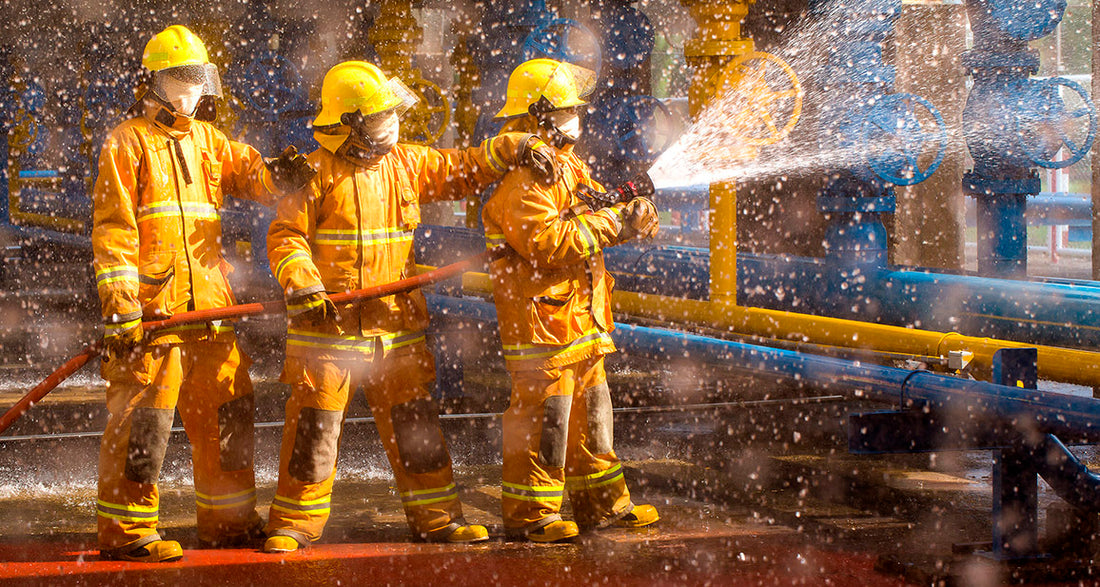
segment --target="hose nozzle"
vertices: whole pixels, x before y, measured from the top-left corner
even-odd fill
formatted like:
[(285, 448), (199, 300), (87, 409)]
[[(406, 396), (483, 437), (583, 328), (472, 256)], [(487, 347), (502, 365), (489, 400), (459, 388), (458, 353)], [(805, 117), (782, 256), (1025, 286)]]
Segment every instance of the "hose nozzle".
[(618, 194), (617, 201), (623, 202), (627, 202), (637, 197), (647, 197), (652, 196), (655, 192), (655, 187), (650, 177), (646, 173), (641, 173), (613, 190)]

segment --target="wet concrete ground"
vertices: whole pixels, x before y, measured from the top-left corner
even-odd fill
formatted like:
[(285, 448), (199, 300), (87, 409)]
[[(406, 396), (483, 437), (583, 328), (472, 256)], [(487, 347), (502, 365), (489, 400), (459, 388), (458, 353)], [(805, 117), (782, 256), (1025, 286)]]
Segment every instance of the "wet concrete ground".
[[(638, 531), (613, 530), (585, 536), (577, 545), (530, 545), (503, 541), (499, 513), (499, 420), (495, 415), (507, 400), (491, 373), (467, 381), (467, 398), (445, 402), (445, 425), (469, 521), (488, 525), (493, 540), (480, 546), (427, 545), (411, 541), (373, 425), (361, 396), (350, 410), (333, 498), (333, 517), (322, 541), (309, 551), (284, 557), (265, 555), (256, 549), (197, 551), (189, 453), (183, 433), (174, 434), (163, 471), (161, 521), (165, 536), (181, 541), (189, 553), (181, 564), (137, 565), (96, 560), (94, 506), (97, 432), (103, 428), (102, 385), (93, 376), (51, 395), (0, 441), (0, 585), (280, 585), (305, 580), (315, 584), (482, 585), (929, 585), (937, 581), (960, 585), (1002, 585), (1017, 577), (1044, 584), (1089, 584), (1093, 565), (1070, 556), (1052, 564), (1008, 567), (968, 553), (989, 548), (992, 464), (988, 451), (869, 457), (846, 453), (845, 416), (861, 406), (834, 396), (790, 397), (776, 390), (738, 391), (699, 387), (663, 404), (652, 401), (669, 390), (655, 389), (652, 374), (621, 368), (611, 377), (618, 404), (625, 407), (616, 414), (616, 449), (627, 464), (628, 482), (637, 503), (653, 503), (662, 512), (658, 527)], [(257, 373), (257, 481), (262, 514), (274, 493), (280, 430), (278, 423), (286, 390), (271, 373)], [(692, 380), (693, 373), (664, 374), (655, 385), (688, 390), (671, 380)], [(17, 385), (0, 390), (0, 410), (14, 402), (25, 388)], [(1043, 485), (1040, 519), (1045, 524), (1048, 510), (1059, 502)], [(1096, 470), (1092, 449), (1078, 449), (1079, 455)], [(1070, 537), (1091, 554), (1091, 536)]]

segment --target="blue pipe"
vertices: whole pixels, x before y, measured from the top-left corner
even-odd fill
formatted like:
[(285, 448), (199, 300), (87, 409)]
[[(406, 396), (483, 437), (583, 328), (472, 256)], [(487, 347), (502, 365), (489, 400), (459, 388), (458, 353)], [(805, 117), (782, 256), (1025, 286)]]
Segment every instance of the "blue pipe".
[[(920, 409), (925, 406), (962, 415), (974, 426), (988, 427), (992, 420), (1011, 424), (1024, 432), (1034, 431), (1100, 442), (1100, 400), (1014, 387), (914, 370), (901, 369), (706, 337), (685, 332), (619, 323), (612, 335), (616, 344), (624, 353), (667, 360), (671, 357), (725, 366), (769, 378), (774, 385), (788, 385), (894, 404), (900, 409)], [(496, 313), (492, 304), (484, 301), (428, 294), (428, 309), (436, 315), (495, 323)]]
[[(1055, 434), (1096, 442), (1100, 437), (1100, 400), (1012, 387), (918, 371), (871, 365), (701, 336), (682, 332), (619, 323), (612, 335), (616, 344), (624, 353), (646, 355), (661, 361), (673, 357), (723, 365), (773, 377), (775, 385), (790, 385), (892, 403), (905, 410), (935, 409), (940, 415), (961, 416), (965, 420), (946, 423), (967, 430), (988, 429), (994, 421), (1009, 426), (1002, 438), (1006, 445), (1023, 448), (1035, 469), (1061, 498), (1078, 508), (1094, 512), (1100, 504), (1100, 480), (1059, 441)], [(447, 296), (427, 295), (428, 310), (435, 314), (495, 324), (495, 307), (488, 302)], [(1046, 432), (1036, 439), (1035, 431)]]

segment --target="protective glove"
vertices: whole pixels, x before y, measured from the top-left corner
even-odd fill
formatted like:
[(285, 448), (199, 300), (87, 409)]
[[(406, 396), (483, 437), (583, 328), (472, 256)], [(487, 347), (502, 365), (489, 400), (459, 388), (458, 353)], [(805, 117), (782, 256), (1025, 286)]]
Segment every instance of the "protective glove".
[(144, 334), (142, 324), (139, 322), (133, 327), (113, 335), (104, 337), (103, 343), (109, 357), (126, 357), (137, 349), (142, 343)]
[(659, 227), (659, 217), (654, 203), (645, 197), (637, 197), (624, 204), (617, 204), (622, 214), (623, 224), (618, 236), (619, 242), (623, 242), (636, 238), (651, 238), (657, 234)]
[(561, 178), (560, 169), (557, 162), (555, 151), (544, 142), (537, 135), (531, 135), (528, 139), (522, 143), (518, 159), (521, 165), (530, 168), (545, 185), (553, 185)]
[(273, 183), (277, 189), (285, 194), (293, 193), (307, 185), (312, 178), (316, 175), (316, 171), (309, 165), (305, 157), (299, 154), (294, 146), (289, 146), (276, 158), (264, 158), (265, 165), (271, 173)]
[(287, 315), (308, 325), (318, 327), (330, 322), (336, 325), (337, 315), (337, 310), (333, 301), (323, 292), (316, 292), (288, 302), (287, 307)]

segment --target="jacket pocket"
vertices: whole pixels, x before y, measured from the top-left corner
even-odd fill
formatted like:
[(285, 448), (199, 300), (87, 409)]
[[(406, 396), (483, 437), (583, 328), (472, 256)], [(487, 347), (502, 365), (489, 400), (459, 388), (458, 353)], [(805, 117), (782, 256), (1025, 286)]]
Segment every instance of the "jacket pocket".
[(222, 166), (221, 162), (211, 158), (208, 152), (203, 151), (201, 164), (202, 168), (203, 177), (206, 187), (209, 201), (216, 206), (220, 207), (223, 200), (223, 195), (221, 190), (222, 172)]
[(163, 310), (171, 306), (171, 285), (174, 281), (176, 253), (175, 252), (149, 254), (147, 259), (143, 259), (139, 271), (139, 300), (142, 305), (143, 313), (149, 314), (158, 309)]
[(556, 292), (552, 288), (530, 299), (530, 315), (534, 339), (535, 343), (556, 344), (563, 344), (568, 340), (571, 328), (575, 295), (573, 291)]

